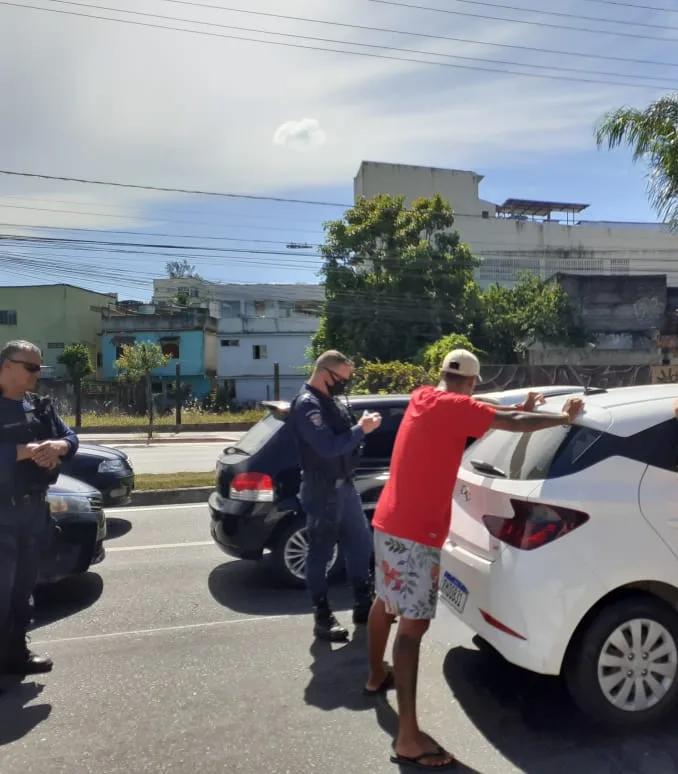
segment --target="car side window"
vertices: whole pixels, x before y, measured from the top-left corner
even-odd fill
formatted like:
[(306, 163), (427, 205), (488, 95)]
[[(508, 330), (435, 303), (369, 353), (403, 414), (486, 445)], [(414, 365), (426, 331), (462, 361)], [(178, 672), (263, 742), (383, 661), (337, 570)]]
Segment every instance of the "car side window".
[(397, 432), (406, 409), (405, 405), (383, 409), (379, 408), (375, 409), (382, 415), (382, 424), (378, 429), (366, 436), (363, 448), (363, 459), (390, 459)]

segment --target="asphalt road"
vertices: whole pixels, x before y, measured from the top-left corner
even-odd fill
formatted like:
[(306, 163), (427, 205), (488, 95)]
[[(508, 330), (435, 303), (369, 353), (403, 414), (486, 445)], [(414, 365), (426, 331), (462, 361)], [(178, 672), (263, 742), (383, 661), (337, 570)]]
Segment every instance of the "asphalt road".
[[(136, 473), (141, 474), (155, 473), (194, 472), (201, 472), (214, 471), (218, 456), (228, 444), (228, 441), (195, 442), (155, 444), (150, 445), (140, 444), (120, 446), (121, 450), (125, 452), (129, 457)], [(240, 438), (235, 433), (232, 439), (233, 444)]]
[[(201, 505), (112, 511), (107, 559), (90, 575), (52, 590), (40, 603), (33, 639), (35, 648), (53, 655), (56, 666), (52, 674), (16, 685), (0, 698), (0, 773), (5, 774), (163, 774), (245, 772), (260, 774), (384, 774), (398, 771), (389, 761), (391, 735), (396, 721), (394, 696), (376, 701), (361, 696), (365, 670), (365, 649), (362, 631), (344, 646), (312, 645), (305, 594), (273, 587), (262, 566), (227, 559), (209, 541), (205, 508)], [(572, 707), (557, 682), (528, 675), (473, 647), (469, 633), (460, 623), (458, 639), (446, 645), (437, 642), (435, 625), (421, 658), (420, 713), (424, 728), (453, 749), (468, 767), (459, 770), (487, 774), (572, 774), (672, 774), (678, 771), (678, 721), (648, 733), (604, 735), (589, 726)], [(348, 621), (346, 590), (338, 589), (334, 596), (342, 601), (340, 617)]]

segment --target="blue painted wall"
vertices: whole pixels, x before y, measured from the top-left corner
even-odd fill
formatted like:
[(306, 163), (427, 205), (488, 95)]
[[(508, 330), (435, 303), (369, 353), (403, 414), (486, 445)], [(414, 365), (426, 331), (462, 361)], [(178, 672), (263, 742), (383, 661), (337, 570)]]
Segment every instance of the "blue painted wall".
[[(209, 382), (205, 373), (205, 337), (203, 331), (187, 331), (177, 333), (179, 340), (179, 362), (181, 369), (182, 381), (193, 386), (193, 395), (206, 394), (209, 390)], [(106, 333), (102, 335), (102, 372), (105, 379), (113, 379), (117, 377), (119, 372), (115, 367), (117, 345), (113, 343), (113, 339), (123, 335), (135, 338), (135, 342), (147, 341), (160, 345), (160, 339), (168, 336), (168, 331), (154, 332), (142, 331), (144, 332), (127, 331), (123, 334), (117, 333)], [(162, 377), (171, 380), (175, 380), (177, 360), (172, 359), (168, 365), (153, 372), (154, 377)]]

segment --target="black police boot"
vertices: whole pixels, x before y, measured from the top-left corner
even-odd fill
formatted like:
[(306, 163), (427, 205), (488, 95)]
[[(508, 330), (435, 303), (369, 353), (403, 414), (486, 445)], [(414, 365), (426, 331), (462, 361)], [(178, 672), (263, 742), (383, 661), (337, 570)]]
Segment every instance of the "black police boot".
[(353, 618), (353, 623), (357, 625), (363, 625), (367, 623), (369, 614), (374, 598), (374, 593), (371, 583), (362, 581), (354, 583), (354, 595)]
[(320, 597), (314, 601), (314, 634), (316, 638), (330, 642), (342, 642), (348, 639), (349, 634), (347, 630), (341, 626), (333, 614), (330, 608), (326, 597)]
[(16, 638), (10, 645), (6, 661), (2, 673), (10, 675), (33, 675), (51, 672), (53, 667), (53, 661), (48, 657), (40, 656), (32, 652), (27, 645), (27, 637), (23, 636), (20, 638)]

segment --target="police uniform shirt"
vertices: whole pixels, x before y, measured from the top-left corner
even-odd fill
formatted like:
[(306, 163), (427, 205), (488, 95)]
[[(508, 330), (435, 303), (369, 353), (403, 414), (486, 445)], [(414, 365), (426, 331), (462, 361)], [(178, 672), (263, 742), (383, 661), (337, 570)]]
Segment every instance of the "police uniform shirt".
[[(27, 398), (16, 400), (0, 396), (0, 431), (3, 426), (16, 426), (22, 424), (42, 424), (34, 412), (34, 407)], [(10, 490), (14, 488), (17, 471), (17, 443), (11, 442), (0, 442), (0, 490)], [(53, 418), (57, 434), (47, 439), (52, 440), (63, 440), (67, 442), (70, 448), (68, 453), (61, 457), (62, 462), (71, 459), (77, 451), (79, 444), (77, 436), (63, 421), (50, 405), (46, 410)]]
[(298, 397), (294, 402), (292, 413), (294, 424), (301, 441), (302, 469), (307, 470), (314, 470), (333, 478), (341, 478), (352, 474), (355, 466), (354, 462), (358, 448), (364, 437), (364, 431), (355, 424), (349, 410), (337, 401), (306, 384)]

